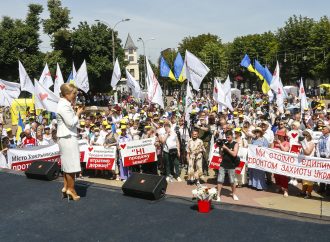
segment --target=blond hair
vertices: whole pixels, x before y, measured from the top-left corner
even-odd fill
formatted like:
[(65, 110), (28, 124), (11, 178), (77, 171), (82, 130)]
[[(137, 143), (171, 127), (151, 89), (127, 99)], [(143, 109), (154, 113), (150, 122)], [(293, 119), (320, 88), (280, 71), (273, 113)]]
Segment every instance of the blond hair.
[(70, 83), (66, 83), (62, 84), (60, 88), (62, 98), (63, 97), (65, 97), (67, 95), (73, 93), (71, 92), (76, 92), (78, 90), (76, 86), (74, 84)]

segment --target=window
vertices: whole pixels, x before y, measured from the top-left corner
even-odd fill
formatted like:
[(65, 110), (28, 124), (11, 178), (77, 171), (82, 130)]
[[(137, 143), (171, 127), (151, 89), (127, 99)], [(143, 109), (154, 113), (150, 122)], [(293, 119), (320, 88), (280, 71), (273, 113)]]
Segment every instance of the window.
[(129, 56), (129, 61), (132, 62), (134, 61), (134, 56)]
[(133, 51), (133, 49), (129, 49), (129, 54), (133, 54), (134, 49)]
[(130, 69), (129, 71), (132, 76), (134, 77), (135, 71), (134, 69)]
[(125, 55), (125, 60), (128, 60), (128, 55)]

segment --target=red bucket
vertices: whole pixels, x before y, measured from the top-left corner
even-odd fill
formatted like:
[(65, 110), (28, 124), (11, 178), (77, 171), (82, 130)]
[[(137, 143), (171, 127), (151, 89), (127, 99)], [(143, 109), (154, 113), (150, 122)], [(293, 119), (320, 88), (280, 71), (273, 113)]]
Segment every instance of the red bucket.
[(210, 201), (206, 200), (198, 200), (198, 211), (201, 213), (206, 213), (210, 212), (211, 208), (211, 199)]

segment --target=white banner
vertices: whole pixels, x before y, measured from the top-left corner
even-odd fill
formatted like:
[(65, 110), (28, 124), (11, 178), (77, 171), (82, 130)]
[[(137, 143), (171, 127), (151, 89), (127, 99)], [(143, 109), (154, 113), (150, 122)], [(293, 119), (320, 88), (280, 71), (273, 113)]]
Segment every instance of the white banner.
[(121, 156), (124, 167), (142, 164), (157, 161), (156, 148), (154, 144), (156, 139), (152, 138), (148, 138), (148, 139), (137, 140), (123, 143), (120, 143), (119, 146)]
[(255, 146), (256, 145), (249, 145), (248, 150), (248, 167), (266, 171), (273, 173), (310, 181), (327, 183), (330, 184), (330, 160), (317, 157), (310, 157), (302, 155), (294, 154), (273, 149)]
[(37, 160), (50, 161), (55, 161), (59, 163), (60, 163), (59, 146), (56, 144), (53, 145), (41, 146), (37, 146), (33, 147), (20, 149), (21, 148), (13, 149), (9, 149), (7, 153), (8, 159), (8, 164), (11, 169), (16, 170), (20, 170), (24, 171), (28, 168), (31, 163)]
[[(8, 153), (8, 162), (7, 166), (11, 169), (25, 171), (29, 166), (33, 162), (37, 160), (50, 161), (57, 161), (60, 166), (61, 164), (59, 151), (59, 147), (56, 143), (52, 145), (31, 147), (29, 148), (25, 148), (9, 149), (7, 155)], [(90, 165), (91, 164), (97, 164), (95, 169), (102, 169), (102, 166), (110, 169), (111, 170), (115, 169), (115, 162), (116, 152), (115, 147), (108, 149), (101, 146), (96, 146), (90, 147), (86, 141), (80, 139), (79, 143), (80, 157), (80, 162), (88, 163), (88, 160), (91, 159)], [(94, 169), (91, 165), (89, 169)], [(95, 160), (99, 158), (99, 161)]]
[(86, 169), (107, 170), (115, 170), (116, 161), (116, 146), (111, 146), (113, 147), (106, 148), (102, 146), (90, 146), (92, 147), (88, 147), (85, 156), (87, 160)]

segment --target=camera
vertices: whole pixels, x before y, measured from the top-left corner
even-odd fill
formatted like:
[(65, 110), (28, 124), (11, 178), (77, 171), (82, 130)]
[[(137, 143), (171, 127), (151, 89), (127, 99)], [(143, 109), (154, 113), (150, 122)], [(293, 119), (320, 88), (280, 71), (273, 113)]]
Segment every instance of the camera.
[(298, 139), (299, 142), (301, 142), (306, 138), (303, 136), (299, 136)]
[(223, 145), (227, 144), (228, 141), (225, 139), (218, 139), (215, 141), (218, 147), (221, 148), (222, 148)]
[(145, 121), (141, 121), (139, 124), (138, 128), (139, 134), (140, 138), (144, 132), (146, 124)]
[(195, 113), (191, 113), (190, 116), (190, 121), (191, 125), (193, 125), (197, 123), (198, 121), (197, 114)]

